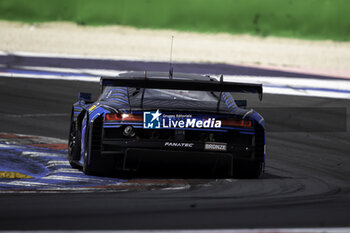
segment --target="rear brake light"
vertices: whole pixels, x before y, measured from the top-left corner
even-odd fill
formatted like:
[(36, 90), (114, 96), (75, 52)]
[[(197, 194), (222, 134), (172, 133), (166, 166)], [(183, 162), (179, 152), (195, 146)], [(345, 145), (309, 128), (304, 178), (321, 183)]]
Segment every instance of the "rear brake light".
[(120, 121), (122, 119), (121, 116), (122, 115), (114, 114), (106, 114), (105, 116), (105, 120), (108, 121)]
[(244, 120), (228, 119), (224, 119), (226, 120), (222, 120), (222, 124), (228, 126), (234, 126), (247, 127), (251, 127), (252, 125), (252, 121), (248, 120)]
[(142, 115), (134, 114), (121, 114), (109, 113), (105, 115), (105, 121), (143, 121)]

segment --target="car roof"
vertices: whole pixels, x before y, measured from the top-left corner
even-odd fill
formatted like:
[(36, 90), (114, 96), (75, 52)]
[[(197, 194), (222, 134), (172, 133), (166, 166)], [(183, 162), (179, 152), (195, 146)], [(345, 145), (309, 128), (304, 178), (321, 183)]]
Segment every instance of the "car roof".
[[(143, 77), (150, 78), (160, 78), (169, 79), (169, 72), (163, 72), (145, 71), (133, 71), (129, 72), (121, 73), (116, 77), (135, 78), (139, 78)], [(182, 73), (174, 72), (173, 74), (173, 78), (176, 79), (198, 80), (202, 80), (203, 81), (207, 80), (209, 81), (211, 77), (209, 75), (205, 75), (186, 73)], [(216, 77), (215, 80), (217, 80)]]

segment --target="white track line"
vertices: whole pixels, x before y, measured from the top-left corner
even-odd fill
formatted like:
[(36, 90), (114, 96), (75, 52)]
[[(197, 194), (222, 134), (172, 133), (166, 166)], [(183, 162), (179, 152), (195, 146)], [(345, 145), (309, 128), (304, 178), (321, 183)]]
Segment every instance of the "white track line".
[(269, 94), (287, 95), (296, 96), (314, 97), (327, 98), (346, 99), (350, 99), (350, 93), (339, 93), (335, 91), (323, 91), (305, 90), (301, 90), (290, 88), (269, 87), (268, 87), (264, 86), (264, 93)]
[(69, 168), (60, 168), (56, 170), (51, 172), (52, 173), (70, 173), (79, 174), (83, 174), (83, 172), (77, 169)]
[(13, 145), (9, 145), (0, 143), (0, 148), (13, 148)]
[[(119, 74), (128, 71), (122, 71), (103, 69), (88, 69), (74, 68), (76, 69), (70, 68), (62, 68), (52, 67), (32, 66), (19, 66), (15, 65), (10, 67), (12, 68), (10, 69), (33, 70), (38, 71), (55, 72), (70, 73), (75, 74), (79, 74), (83, 76), (89, 77), (89, 75), (93, 75), (98, 77), (103, 76), (115, 76)], [(0, 64), (0, 68), (8, 68), (5, 64)]]
[(185, 186), (171, 187), (164, 188), (161, 190), (165, 191), (178, 190), (183, 190), (188, 189), (192, 186), (188, 185), (183, 185)]
[[(271, 94), (277, 94), (290, 95), (303, 96), (320, 97), (333, 98), (350, 99), (350, 80), (332, 79), (318, 79), (300, 78), (278, 77), (244, 76), (227, 75), (223, 76), (225, 81), (233, 82), (262, 83), (264, 87), (264, 93)], [(101, 81), (99, 76), (110, 75), (116, 75), (125, 71), (113, 70), (115, 71), (97, 70), (90, 69), (85, 72), (89, 72), (93, 75), (99, 75), (92, 77), (87, 75), (86, 77), (82, 72), (81, 76), (64, 76), (64, 74), (60, 75), (23, 74), (9, 73), (0, 73), (0, 76), (6, 77), (21, 78), (44, 79), (58, 80), (75, 81), (97, 82)], [(45, 71), (64, 72), (68, 70), (64, 68), (53, 68), (45, 67)], [(77, 69), (74, 73), (79, 73)]]
[(318, 79), (298, 78), (276, 77), (272, 77), (250, 76), (244, 76), (224, 75), (224, 81), (237, 82), (260, 83), (267, 85), (273, 85), (294, 88), (325, 88), (337, 90), (345, 90), (350, 91), (350, 80), (342, 80), (336, 79), (332, 80), (326, 79)]
[(59, 160), (52, 160), (50, 161), (49, 161), (46, 163), (46, 167), (50, 167), (60, 165), (65, 165), (70, 167), (69, 161)]
[(26, 79), (24, 78), (33, 79), (44, 79), (55, 80), (74, 81), (95, 82), (99, 82), (100, 81), (100, 77), (90, 77), (88, 76), (84, 77), (70, 76), (66, 76), (48, 75), (40, 75), (24, 74), (6, 73), (1, 73), (0, 71), (0, 77), (20, 78)]
[(29, 151), (25, 151), (21, 153), (22, 156), (37, 157), (61, 157), (61, 154), (50, 153), (38, 152)]
[(80, 181), (89, 182), (98, 182), (105, 181), (102, 179), (86, 178), (78, 177), (66, 176), (52, 175), (48, 175), (50, 176), (42, 177), (41, 180), (52, 180), (69, 181), (77, 181), (82, 182)]
[(39, 182), (25, 181), (12, 181), (8, 182), (0, 182), (0, 184), (6, 185), (23, 186), (27, 187), (38, 186), (56, 186), (56, 184), (43, 183)]

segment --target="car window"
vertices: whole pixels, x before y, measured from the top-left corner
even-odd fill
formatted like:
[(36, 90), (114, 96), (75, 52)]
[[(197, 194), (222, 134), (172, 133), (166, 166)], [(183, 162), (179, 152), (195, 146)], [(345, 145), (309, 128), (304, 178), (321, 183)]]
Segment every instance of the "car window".
[(145, 91), (144, 98), (158, 99), (167, 100), (181, 100), (202, 101), (217, 101), (217, 99), (214, 95), (209, 92), (201, 91), (178, 90), (158, 89), (146, 89)]

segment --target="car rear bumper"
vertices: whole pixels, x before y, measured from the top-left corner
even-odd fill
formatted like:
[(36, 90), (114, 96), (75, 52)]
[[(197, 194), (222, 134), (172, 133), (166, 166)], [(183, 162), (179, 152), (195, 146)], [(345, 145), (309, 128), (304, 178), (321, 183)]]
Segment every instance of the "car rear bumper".
[(183, 174), (201, 174), (201, 178), (204, 174), (209, 175), (228, 176), (232, 176), (234, 160), (239, 159), (253, 161), (260, 160), (254, 157), (254, 146), (245, 146), (241, 145), (227, 144), (227, 151), (212, 151), (204, 150), (204, 143), (194, 142), (183, 142), (186, 143), (193, 143), (192, 147), (169, 148), (165, 146), (165, 141), (141, 140), (124, 140), (117, 139), (115, 140), (103, 140), (99, 157), (103, 160), (107, 158), (113, 162), (113, 170), (138, 172), (143, 173), (152, 173), (153, 170), (156, 174), (163, 174), (170, 173), (175, 174), (180, 171)]
[[(114, 140), (102, 140), (101, 154), (124, 154), (129, 149), (143, 149), (155, 151), (162, 151), (162, 153), (175, 152), (173, 153), (204, 154), (214, 154), (218, 155), (225, 154), (229, 154), (235, 158), (255, 159), (255, 147), (251, 145), (243, 145), (231, 143), (213, 142), (199, 142), (187, 141), (175, 142), (169, 145), (168, 141), (164, 140), (133, 140), (118, 139)], [(219, 145), (225, 145), (225, 150), (206, 150), (206, 144)]]

